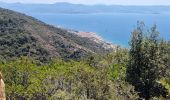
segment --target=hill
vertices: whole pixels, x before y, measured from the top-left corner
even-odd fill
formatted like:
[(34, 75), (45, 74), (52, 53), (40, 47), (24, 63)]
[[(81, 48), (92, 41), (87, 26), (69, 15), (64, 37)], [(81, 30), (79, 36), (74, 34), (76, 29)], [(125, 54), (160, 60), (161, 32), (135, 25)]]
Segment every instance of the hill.
[(89, 13), (133, 13), (154, 14), (170, 13), (170, 6), (132, 6), (116, 5), (88, 5), (78, 4), (74, 4), (63, 2), (52, 4), (31, 4), (13, 3), (5, 3), (1, 2), (0, 5), (1, 7), (17, 11), (27, 13), (27, 14), (32, 13), (61, 13), (68, 14), (72, 13), (76, 14), (78, 13), (82, 14)]
[(91, 38), (79, 36), (80, 35), (74, 34), (77, 32), (72, 32), (68, 30), (51, 26), (40, 21), (32, 17), (20, 13), (5, 9), (1, 8), (0, 9), (0, 58), (3, 59), (15, 59), (16, 57), (25, 56), (30, 56), (42, 62), (46, 62), (51, 59), (54, 58), (73, 59), (78, 60), (92, 54), (105, 54), (112, 50), (112, 48), (107, 48), (103, 45), (105, 45), (109, 44), (105, 42), (97, 42), (91, 39)]

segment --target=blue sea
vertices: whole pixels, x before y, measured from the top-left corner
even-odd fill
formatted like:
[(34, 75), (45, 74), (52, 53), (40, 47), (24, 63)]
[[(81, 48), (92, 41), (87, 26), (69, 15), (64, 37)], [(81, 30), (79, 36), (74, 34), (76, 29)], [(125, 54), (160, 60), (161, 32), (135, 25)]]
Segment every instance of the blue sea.
[(125, 47), (128, 47), (128, 43), (130, 39), (131, 33), (136, 26), (138, 20), (139, 21), (144, 21), (147, 28), (151, 27), (153, 24), (157, 24), (158, 29), (160, 33), (160, 36), (165, 39), (170, 40), (170, 14), (157, 14), (129, 13), (107, 13), (87, 14), (50, 14), (34, 13), (30, 13), (28, 14), (40, 20), (52, 25), (59, 26), (70, 29), (81, 31), (90, 32), (94, 32), (101, 36), (102, 37), (107, 41), (114, 43), (112, 44), (117, 44), (121, 45)]

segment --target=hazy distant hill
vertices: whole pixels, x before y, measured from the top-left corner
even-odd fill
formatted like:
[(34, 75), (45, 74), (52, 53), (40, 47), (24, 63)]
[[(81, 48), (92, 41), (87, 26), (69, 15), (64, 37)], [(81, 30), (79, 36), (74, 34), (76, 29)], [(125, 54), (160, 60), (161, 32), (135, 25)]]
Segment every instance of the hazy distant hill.
[(112, 5), (89, 5), (75, 4), (65, 3), (47, 4), (28, 4), (14, 3), (10, 4), (1, 2), (0, 5), (2, 7), (18, 11), (26, 13), (59, 13), (150, 13), (154, 14), (163, 13), (170, 13), (170, 6), (130, 6)]
[(68, 30), (63, 29), (54, 27), (46, 24), (36, 19), (26, 15), (9, 10), (4, 9), (0, 8), (0, 59), (9, 59), (18, 57), (23, 56), (30, 56), (42, 62), (48, 61), (49, 59), (54, 58), (74, 59), (78, 59), (86, 57), (89, 55), (94, 54), (104, 54), (113, 49), (110, 48), (106, 48), (107, 43), (103, 42), (98, 42), (94, 41), (87, 37), (81, 37)]

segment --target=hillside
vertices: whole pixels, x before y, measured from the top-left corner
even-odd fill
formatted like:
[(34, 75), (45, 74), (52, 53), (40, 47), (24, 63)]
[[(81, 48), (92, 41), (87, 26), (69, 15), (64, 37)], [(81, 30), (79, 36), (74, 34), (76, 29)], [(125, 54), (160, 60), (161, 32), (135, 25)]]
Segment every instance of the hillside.
[(103, 42), (102, 44), (92, 40), (90, 38), (86, 37), (82, 37), (75, 34), (64, 29), (54, 27), (46, 24), (34, 18), (20, 13), (5, 9), (1, 8), (0, 9), (0, 58), (3, 59), (13, 59), (17, 57), (24, 56), (30, 56), (42, 62), (45, 62), (52, 58), (74, 59), (78, 60), (78, 59), (86, 57), (89, 55), (94, 54), (103, 54), (108, 53), (108, 52), (113, 49), (103, 47)]
[[(129, 48), (116, 47), (113, 45), (104, 41), (101, 37), (91, 32), (85, 32), (72, 30), (63, 28), (56, 25), (56, 27), (47, 24), (27, 15), (9, 10), (0, 8), (0, 81), (0, 90), (1, 92), (0, 99), (15, 100), (170, 100), (170, 41), (164, 39), (159, 35), (160, 33), (156, 25), (149, 28), (145, 24), (144, 22), (138, 22), (136, 27), (131, 33), (131, 38), (129, 41)], [(122, 26), (122, 20), (117, 20)], [(125, 27), (120, 26), (122, 30)], [(109, 26), (113, 27), (113, 26), (108, 23)], [(97, 27), (101, 29), (105, 27)], [(166, 27), (166, 24), (162, 26)], [(124, 33), (121, 37), (123, 38)], [(54, 58), (57, 59), (50, 60)]]

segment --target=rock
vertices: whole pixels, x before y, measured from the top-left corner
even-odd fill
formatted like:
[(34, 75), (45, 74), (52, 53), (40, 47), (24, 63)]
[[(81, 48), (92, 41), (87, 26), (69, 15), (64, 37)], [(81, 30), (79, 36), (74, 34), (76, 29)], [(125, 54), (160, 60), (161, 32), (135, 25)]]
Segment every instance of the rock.
[(6, 100), (5, 91), (5, 84), (2, 77), (2, 74), (0, 72), (0, 100)]

